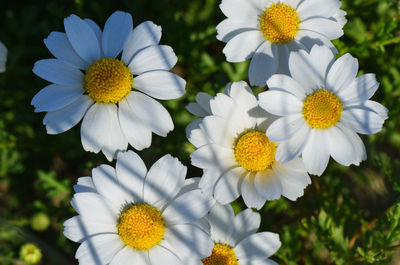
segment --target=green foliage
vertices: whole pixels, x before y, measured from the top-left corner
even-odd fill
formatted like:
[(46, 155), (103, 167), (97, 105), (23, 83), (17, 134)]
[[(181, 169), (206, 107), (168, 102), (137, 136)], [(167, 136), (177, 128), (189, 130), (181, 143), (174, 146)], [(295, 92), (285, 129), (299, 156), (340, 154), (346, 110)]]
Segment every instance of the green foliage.
[[(43, 43), (43, 39), (52, 31), (64, 31), (63, 19), (72, 13), (85, 17), (89, 17), (102, 25), (111, 13), (118, 9), (132, 13), (135, 25), (150, 19), (164, 28), (161, 43), (172, 46), (178, 57), (178, 64), (172, 70), (187, 80), (187, 94), (180, 99), (162, 102), (170, 112), (176, 128), (165, 139), (154, 135), (152, 147), (139, 153), (148, 166), (164, 154), (171, 153), (188, 166), (188, 177), (198, 177), (202, 174), (200, 170), (190, 165), (189, 155), (194, 149), (185, 137), (185, 126), (194, 119), (184, 108), (200, 90), (214, 95), (222, 90), (228, 81), (247, 80), (248, 62), (228, 64), (222, 52), (224, 44), (216, 40), (216, 26), (224, 17), (218, 6), (219, 0), (132, 0), (110, 1), (67, 0), (49, 1), (3, 1), (0, 11), (0, 39), (9, 49), (7, 71), (0, 76), (0, 264), (22, 264), (19, 258), (19, 249), (24, 243), (33, 242), (42, 249), (43, 259), (42, 264), (77, 264), (74, 257), (77, 245), (62, 236), (62, 223), (75, 214), (68, 204), (73, 194), (72, 187), (78, 177), (90, 175), (93, 167), (103, 163), (109, 164), (102, 154), (97, 155), (85, 152), (81, 146), (79, 126), (59, 135), (47, 135), (42, 122), (43, 114), (33, 112), (30, 102), (32, 98), (47, 83), (32, 74), (33, 63), (40, 59), (52, 57)], [(305, 191), (305, 195), (295, 202), (282, 198), (276, 201), (268, 202), (260, 212), (262, 216), (261, 230), (279, 233), (283, 246), (272, 259), (283, 265), (348, 264), (399, 264), (400, 234), (400, 62), (400, 8), (398, 0), (343, 0), (343, 8), (348, 14), (343, 37), (334, 41), (340, 55), (349, 52), (359, 59), (360, 73), (375, 73), (381, 86), (372, 99), (385, 105), (389, 110), (389, 118), (379, 134), (362, 137), (367, 149), (368, 159), (359, 166), (344, 167), (332, 162), (322, 177), (312, 177), (312, 183)], [(32, 230), (32, 216), (40, 212), (45, 213), (50, 219), (49, 227), (44, 231)], [(234, 204), (235, 213), (242, 210), (244, 206), (240, 201)], [(255, 88), (257, 93), (263, 88)]]

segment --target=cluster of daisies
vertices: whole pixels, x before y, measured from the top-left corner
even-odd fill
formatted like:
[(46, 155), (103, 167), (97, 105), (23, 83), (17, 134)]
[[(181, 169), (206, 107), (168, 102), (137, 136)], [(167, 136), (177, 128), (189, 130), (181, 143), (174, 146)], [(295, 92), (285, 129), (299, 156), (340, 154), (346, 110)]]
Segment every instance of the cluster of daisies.
[(191, 163), (204, 171), (202, 178), (186, 178), (187, 168), (171, 155), (164, 155), (149, 168), (134, 151), (127, 151), (129, 145), (138, 150), (150, 147), (153, 133), (165, 137), (174, 127), (170, 113), (157, 101), (179, 98), (185, 94), (185, 80), (170, 71), (178, 59), (170, 46), (160, 45), (161, 27), (148, 20), (133, 28), (131, 14), (118, 11), (110, 16), (102, 30), (94, 21), (71, 15), (64, 20), (65, 32), (53, 32), (43, 41), (55, 58), (36, 61), (33, 70), (35, 74), (52, 83), (36, 94), (32, 101), (36, 112), (47, 112), (43, 121), (49, 134), (59, 134), (72, 128), (81, 121), (81, 142), (86, 151), (103, 153), (109, 161), (116, 159), (116, 166), (100, 165), (92, 170), (92, 177), (78, 178), (71, 204), (78, 214), (64, 223), (66, 237), (80, 244), (75, 256), (80, 264), (191, 265), (269, 265), (277, 263), (269, 259), (281, 246), (279, 235), (271, 232), (257, 232), (261, 218), (257, 212), (247, 209), (235, 215), (229, 204), (241, 196), (247, 207), (259, 209), (269, 200), (275, 200), (283, 196), (291, 200), (299, 198), (311, 181), (309, 174), (322, 175), (331, 157), (343, 166), (358, 165), (366, 158), (366, 151), (359, 134), (379, 133), (387, 116), (387, 109), (379, 103), (369, 100), (379, 87), (374, 74), (358, 75), (358, 61), (348, 53), (336, 59), (337, 50), (330, 41), (341, 37), (346, 19), (340, 0), (221, 0), (220, 9), (228, 17), (217, 26), (217, 38), (227, 44), (223, 50), (228, 62), (238, 62), (250, 59), (249, 84), (265, 87), (266, 91), (256, 95), (245, 81), (228, 83), (224, 92), (214, 96), (201, 92), (197, 94), (196, 101), (187, 105), (187, 110), (200, 118), (187, 125), (187, 138), (197, 148), (191, 155)]

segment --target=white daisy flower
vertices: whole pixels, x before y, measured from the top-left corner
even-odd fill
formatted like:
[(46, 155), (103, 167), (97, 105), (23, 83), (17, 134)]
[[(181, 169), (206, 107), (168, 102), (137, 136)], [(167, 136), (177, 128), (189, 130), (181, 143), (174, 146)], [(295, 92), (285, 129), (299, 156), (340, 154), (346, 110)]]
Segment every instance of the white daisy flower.
[(249, 69), (249, 76), (250, 84), (262, 87), (266, 85), (266, 80), (274, 74), (288, 74), (288, 57), (292, 51), (303, 50), (309, 51), (314, 44), (325, 45), (337, 52), (331, 41), (342, 36), (343, 32), (342, 28), (345, 22), (344, 13), (340, 11), (341, 2), (337, 0), (221, 0), (220, 9), (228, 17), (217, 26), (217, 39), (227, 43), (223, 50), (228, 62), (241, 62), (252, 58)]
[(247, 206), (259, 209), (264, 205), (265, 201), (277, 199), (282, 195), (293, 201), (303, 195), (304, 189), (311, 181), (300, 158), (284, 165), (279, 162), (275, 161), (275, 151), (278, 143), (271, 142), (265, 134), (266, 130), (273, 117), (258, 107), (257, 100), (251, 89), (246, 82), (235, 82), (228, 87), (225, 94), (219, 93), (216, 97), (209, 101), (211, 115), (206, 116), (199, 121), (198, 127), (194, 127), (189, 136), (189, 141), (196, 144), (198, 149), (191, 154), (191, 161), (194, 166), (204, 169), (204, 173), (200, 181), (199, 186), (206, 195), (211, 194), (222, 205), (236, 200), (241, 194)]
[(7, 49), (5, 45), (0, 41), (0, 73), (5, 72), (6, 68), (7, 53)]
[(215, 265), (219, 264), (228, 265), (246, 265), (250, 264), (259, 265), (277, 265), (277, 263), (268, 258), (274, 254), (280, 248), (281, 244), (278, 234), (270, 232), (262, 232), (256, 233), (259, 228), (261, 219), (259, 213), (254, 212), (250, 209), (246, 209), (235, 216), (230, 204), (222, 206), (217, 203), (206, 217), (210, 224), (210, 235), (215, 244), (211, 255), (201, 261), (205, 265)]
[(356, 133), (367, 134), (373, 134), (380, 131), (387, 116), (387, 109), (379, 103), (369, 100), (379, 87), (374, 74), (367, 74), (356, 77), (358, 70), (358, 60), (349, 54), (344, 55), (335, 61), (334, 55), (329, 48), (321, 46), (314, 46), (309, 54), (304, 51), (299, 51), (291, 55), (289, 59), (289, 65), (291, 77), (284, 75), (274, 75), (267, 82), (269, 90), (259, 95), (259, 103), (261, 107), (273, 114), (283, 117), (273, 122), (267, 131), (267, 136), (273, 141), (281, 142), (277, 149), (275, 159), (285, 163), (297, 157), (301, 154), (307, 170), (312, 174), (321, 175), (327, 166), (330, 156), (339, 163), (346, 166), (353, 164), (358, 165), (361, 161), (366, 159), (366, 151), (362, 141)]
[(93, 177), (83, 177), (78, 179), (78, 184), (74, 186), (76, 193), (70, 203), (79, 214), (64, 223), (64, 235), (71, 240), (81, 243), (75, 255), (80, 264), (99, 264), (122, 265), (130, 264), (145, 265), (184, 265), (186, 260), (191, 259), (200, 260), (210, 255), (213, 247), (213, 243), (204, 227), (200, 225), (202, 219), (207, 213), (211, 207), (210, 201), (193, 185), (194, 181), (189, 180), (185, 183), (186, 168), (177, 159), (167, 155), (155, 162), (149, 171), (139, 156), (131, 150), (127, 152), (119, 152), (115, 169), (107, 165), (102, 165), (92, 170)]
[[(88, 19), (84, 20), (72, 14), (64, 20), (65, 33), (53, 32), (44, 41), (47, 47), (56, 58), (37, 61), (32, 71), (38, 76), (53, 83), (40, 91), (32, 100), (36, 112), (48, 112), (43, 121), (49, 134), (61, 133), (73, 127), (83, 118), (81, 129), (81, 140), (85, 150), (97, 153), (101, 150), (110, 161), (115, 157), (117, 150), (126, 150), (128, 143), (138, 150), (151, 146), (152, 132), (165, 137), (174, 127), (171, 117), (167, 110), (152, 97), (163, 100), (179, 98), (185, 93), (185, 80), (168, 71), (177, 63), (177, 58), (171, 47), (158, 44), (161, 37), (161, 27), (149, 21), (143, 22), (132, 30), (132, 19), (130, 14), (118, 11), (109, 17), (102, 32), (97, 24)], [(122, 50), (121, 58), (118, 57)]]

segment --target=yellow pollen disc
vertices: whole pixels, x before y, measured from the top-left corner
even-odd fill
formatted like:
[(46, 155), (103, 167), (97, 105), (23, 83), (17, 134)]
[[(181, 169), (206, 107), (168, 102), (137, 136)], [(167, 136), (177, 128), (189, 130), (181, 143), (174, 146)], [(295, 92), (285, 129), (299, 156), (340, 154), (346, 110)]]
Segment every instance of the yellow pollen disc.
[(260, 28), (265, 38), (271, 42), (271, 43), (282, 44), (286, 43), (294, 39), (299, 29), (300, 21), (296, 10), (291, 7), (284, 4), (272, 4), (272, 6), (266, 9), (263, 14), (260, 18)]
[(275, 143), (269, 141), (268, 137), (261, 131), (252, 130), (245, 133), (239, 137), (234, 148), (234, 152), (237, 163), (241, 166), (249, 171), (254, 172), (263, 171), (271, 167), (271, 166), (275, 161), (275, 157), (276, 147)]
[(165, 231), (165, 223), (159, 210), (147, 204), (139, 204), (135, 205), (132, 205), (121, 213), (117, 227), (119, 235), (126, 245), (138, 250), (149, 250), (160, 242), (163, 238)]
[(303, 109), (303, 113), (305, 120), (307, 124), (316, 129), (326, 129), (336, 124), (340, 120), (343, 109), (342, 104), (337, 96), (332, 92), (323, 89), (315, 92), (307, 97), (304, 103)]
[(117, 103), (127, 95), (131, 91), (133, 76), (130, 72), (128, 67), (120, 60), (111, 58), (101, 58), (89, 66), (84, 78), (84, 87), (89, 96), (96, 102), (107, 103)]
[(208, 257), (201, 260), (204, 265), (237, 265), (239, 264), (233, 249), (229, 246), (224, 244), (218, 243), (216, 243), (212, 251), (212, 255)]

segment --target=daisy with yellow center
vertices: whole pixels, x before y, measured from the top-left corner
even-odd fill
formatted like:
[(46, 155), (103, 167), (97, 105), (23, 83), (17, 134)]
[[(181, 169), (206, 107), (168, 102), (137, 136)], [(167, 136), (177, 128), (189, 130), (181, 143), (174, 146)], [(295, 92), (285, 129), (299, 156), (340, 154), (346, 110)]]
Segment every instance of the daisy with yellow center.
[(279, 235), (271, 232), (265, 232), (255, 233), (259, 228), (261, 219), (259, 214), (249, 209), (240, 212), (235, 216), (232, 208), (229, 204), (225, 205), (215, 204), (206, 218), (210, 225), (210, 234), (211, 238), (215, 243), (212, 253), (209, 257), (202, 259), (202, 265), (243, 265), (248, 264), (271, 265), (278, 265), (273, 260), (269, 259), (281, 246)]
[(80, 264), (100, 264), (123, 265), (129, 264), (158, 265), (166, 264), (181, 265), (187, 264), (187, 260), (194, 260), (198, 262), (211, 255), (214, 244), (204, 228), (200, 227), (197, 221), (205, 216), (212, 206), (212, 200), (203, 195), (191, 179), (185, 181), (186, 169), (177, 159), (167, 155), (160, 159), (147, 171), (146, 166), (137, 154), (132, 151), (119, 152), (115, 169), (106, 165), (102, 165), (92, 170), (93, 177), (82, 177), (74, 187), (76, 193), (70, 203), (79, 214), (64, 223), (64, 235), (71, 240), (81, 243), (75, 255)]
[(269, 91), (259, 94), (259, 103), (262, 108), (275, 115), (283, 117), (273, 122), (267, 131), (267, 135), (271, 140), (281, 142), (276, 151), (275, 160), (285, 163), (301, 155), (308, 172), (317, 175), (321, 175), (327, 166), (330, 156), (339, 163), (346, 166), (353, 164), (357, 165), (366, 158), (366, 152), (362, 141), (356, 133), (371, 134), (379, 132), (387, 116), (387, 109), (379, 103), (369, 100), (373, 95), (379, 86), (374, 74), (367, 74), (356, 77), (358, 70), (358, 61), (349, 54), (344, 55), (335, 61), (335, 56), (329, 48), (321, 46), (314, 46), (309, 54), (303, 51), (292, 53), (289, 59), (290, 76), (282, 75), (274, 75), (267, 82)]
[(227, 44), (223, 50), (228, 62), (240, 62), (250, 59), (249, 76), (250, 84), (262, 87), (266, 85), (266, 81), (274, 74), (289, 74), (288, 59), (291, 52), (301, 50), (309, 51), (314, 44), (324, 45), (337, 52), (331, 41), (343, 35), (342, 28), (346, 22), (344, 17), (347, 13), (340, 9), (341, 2), (337, 0), (244, 0), (222, 0), (220, 7), (227, 18), (217, 26), (217, 38)]
[(81, 130), (82, 144), (85, 150), (97, 153), (101, 150), (109, 161), (115, 158), (117, 151), (127, 149), (128, 143), (136, 149), (141, 150), (150, 146), (153, 133), (164, 137), (175, 127), (167, 110), (154, 98), (163, 100), (179, 98), (185, 93), (185, 80), (168, 71), (177, 63), (177, 58), (170, 46), (159, 45), (162, 28), (149, 21), (142, 23), (133, 29), (131, 15), (118, 10), (107, 19), (103, 32), (96, 23), (89, 19), (82, 19), (74, 15), (67, 17), (64, 21), (66, 33), (52, 32), (44, 41), (48, 49), (57, 58), (37, 61), (33, 69), (34, 74), (53, 83), (36, 94), (31, 103), (37, 112), (47, 112), (43, 121), (49, 134), (58, 134), (70, 129), (83, 119)]
[(201, 94), (197, 97), (198, 101), (189, 105), (188, 110), (195, 114), (205, 114), (203, 118), (193, 122), (187, 129), (188, 140), (198, 148), (191, 155), (192, 164), (204, 170), (204, 174), (200, 181), (199, 186), (205, 194), (212, 195), (219, 203), (224, 204), (230, 203), (241, 195), (247, 207), (260, 209), (267, 200), (273, 200), (284, 196), (291, 200), (295, 200), (303, 194), (305, 188), (311, 181), (300, 158), (296, 159), (290, 163), (283, 164), (275, 160), (276, 153), (279, 143), (271, 141), (265, 133), (268, 126), (272, 121), (272, 116), (258, 107), (257, 100), (250, 87), (244, 82), (235, 82), (228, 85), (224, 94), (218, 94), (213, 98)]

